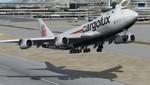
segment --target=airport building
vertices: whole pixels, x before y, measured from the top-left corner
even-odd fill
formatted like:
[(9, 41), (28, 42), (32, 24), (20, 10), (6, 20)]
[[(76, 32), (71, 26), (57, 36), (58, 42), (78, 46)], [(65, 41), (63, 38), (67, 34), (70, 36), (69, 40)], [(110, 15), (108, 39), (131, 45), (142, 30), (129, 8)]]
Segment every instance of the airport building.
[(150, 0), (132, 0), (132, 4), (138, 9), (150, 9)]
[[(37, 17), (48, 18), (73, 18), (77, 17), (79, 18), (83, 18), (87, 16), (94, 16), (95, 13), (94, 13), (93, 9), (95, 8), (95, 4), (98, 3), (97, 0), (93, 1), (89, 0), (58, 0), (27, 0), (26, 1), (22, 0), (16, 0), (13, 2), (1, 3), (0, 8), (0, 15), (21, 16), (27, 16), (35, 18)], [(90, 6), (87, 5), (90, 3)]]
[[(116, 3), (117, 3), (122, 0), (13, 0), (13, 2), (6, 2), (0, 3), (0, 15), (15, 16), (27, 17), (36, 18), (40, 17), (45, 18), (73, 18), (77, 17), (83, 19), (89, 16), (96, 16), (100, 15), (101, 12), (106, 9), (106, 10), (111, 8), (111, 4), (116, 1)], [(148, 0), (132, 0), (132, 7), (140, 13), (140, 15), (149, 15), (150, 5), (150, 1)]]
[(150, 0), (132, 0), (132, 4), (135, 9), (139, 14), (140, 16), (139, 15), (139, 20), (143, 21), (144, 20), (150, 20)]

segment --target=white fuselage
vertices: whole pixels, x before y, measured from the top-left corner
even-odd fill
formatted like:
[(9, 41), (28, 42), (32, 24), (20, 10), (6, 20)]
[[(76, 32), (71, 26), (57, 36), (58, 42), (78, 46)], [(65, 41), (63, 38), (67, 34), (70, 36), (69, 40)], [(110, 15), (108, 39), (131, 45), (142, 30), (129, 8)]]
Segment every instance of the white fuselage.
[(138, 15), (135, 11), (129, 9), (123, 8), (118, 8), (120, 9), (115, 9), (105, 13), (100, 16), (94, 20), (85, 24), (70, 30), (63, 33), (57, 36), (57, 39), (58, 37), (61, 41), (61, 38), (65, 37), (70, 38), (74, 38), (76, 37), (81, 38), (82, 36), (97, 37), (101, 36), (110, 35), (123, 31), (125, 29), (127, 29), (135, 23)]
[[(84, 52), (90, 52), (90, 48), (86, 48), (90, 45), (94, 45), (94, 48), (98, 47), (97, 48), (97, 52), (101, 52), (103, 48), (103, 45), (105, 41), (109, 41), (109, 43), (115, 42), (114, 43), (116, 44), (132, 42), (135, 40), (135, 36), (131, 33), (127, 33), (126, 31), (137, 21), (138, 14), (134, 11), (118, 5), (117, 8), (114, 9), (108, 12), (102, 14), (94, 20), (90, 22), (88, 22), (82, 25), (70, 30), (63, 33), (55, 36), (52, 32), (46, 25), (43, 21), (42, 19), (38, 19), (40, 25), (41, 31), (41, 36), (43, 37), (37, 38), (31, 38), (25, 39), (27, 38), (22, 39), (4, 40), (0, 40), (0, 43), (18, 43), (21, 49), (27, 49), (31, 47), (32, 45), (36, 45), (38, 47), (42, 46), (44, 48), (51, 48), (51, 47), (55, 49), (70, 49), (70, 53), (79, 53), (83, 51)], [(122, 34), (119, 33), (123, 31), (125, 32)]]

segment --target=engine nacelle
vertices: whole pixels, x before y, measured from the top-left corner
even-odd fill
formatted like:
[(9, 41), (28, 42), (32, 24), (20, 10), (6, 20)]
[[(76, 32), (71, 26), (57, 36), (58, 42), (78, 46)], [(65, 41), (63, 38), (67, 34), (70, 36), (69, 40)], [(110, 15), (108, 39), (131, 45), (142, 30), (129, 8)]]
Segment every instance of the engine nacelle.
[(32, 40), (26, 39), (20, 39), (19, 44), (21, 49), (26, 49), (30, 48), (33, 44)]
[(131, 33), (127, 33), (129, 34), (123, 35), (124, 34), (117, 35), (114, 41), (115, 44), (130, 43), (135, 41), (135, 36)]
[(55, 45), (58, 46), (64, 46), (69, 44), (69, 39), (65, 37), (61, 38), (57, 37), (56, 39), (55, 37)]

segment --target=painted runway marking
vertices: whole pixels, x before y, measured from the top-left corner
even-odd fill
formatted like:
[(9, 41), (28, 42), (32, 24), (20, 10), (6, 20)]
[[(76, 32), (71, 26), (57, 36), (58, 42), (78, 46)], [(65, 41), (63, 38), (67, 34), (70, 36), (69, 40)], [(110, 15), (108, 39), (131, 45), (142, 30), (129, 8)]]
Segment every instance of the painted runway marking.
[(50, 83), (54, 85), (59, 85), (59, 84), (49, 80), (42, 78), (41, 80), (45, 81), (46, 82)]
[(4, 68), (5, 69), (9, 70), (12, 69), (8, 67), (3, 65), (0, 65), (0, 67)]

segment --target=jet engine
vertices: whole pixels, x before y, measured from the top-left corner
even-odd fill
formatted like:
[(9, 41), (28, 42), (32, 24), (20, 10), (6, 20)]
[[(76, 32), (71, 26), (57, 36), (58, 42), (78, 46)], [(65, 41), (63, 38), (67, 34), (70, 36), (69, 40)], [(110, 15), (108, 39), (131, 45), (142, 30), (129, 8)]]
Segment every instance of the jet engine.
[(135, 37), (134, 34), (130, 33), (125, 34), (127, 35), (121, 34), (117, 35), (114, 41), (115, 44), (130, 43), (132, 42), (135, 41)]
[(57, 37), (56, 39), (55, 37), (55, 45), (58, 46), (64, 46), (69, 44), (69, 39), (65, 37), (61, 38)]
[(19, 44), (21, 49), (26, 49), (30, 48), (33, 44), (32, 40), (26, 39), (20, 39)]

